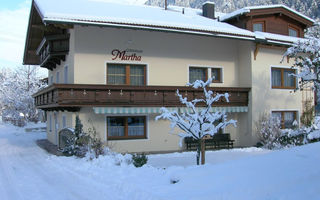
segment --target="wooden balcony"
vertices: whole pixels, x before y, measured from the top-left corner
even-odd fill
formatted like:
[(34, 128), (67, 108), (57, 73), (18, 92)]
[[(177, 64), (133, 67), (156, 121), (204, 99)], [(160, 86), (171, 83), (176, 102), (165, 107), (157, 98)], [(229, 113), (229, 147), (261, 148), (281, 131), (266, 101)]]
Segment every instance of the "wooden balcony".
[[(190, 100), (195, 98), (199, 98), (203, 95), (202, 90), (187, 87), (165, 86), (132, 86), (98, 85), (70, 84), (54, 84), (40, 91), (33, 95), (37, 108), (45, 110), (55, 110), (78, 111), (82, 107), (160, 107), (164, 106), (169, 107), (176, 107), (183, 106), (179, 101), (179, 99), (176, 94), (177, 88), (183, 96), (188, 98)], [(213, 87), (209, 89), (218, 93), (223, 93), (228, 92), (230, 96), (229, 99), (229, 104), (224, 98), (214, 104), (214, 106), (248, 106), (248, 93), (251, 88), (221, 87)]]
[(46, 68), (50, 70), (54, 69), (56, 66), (61, 64), (61, 61), (65, 61), (65, 58), (69, 51), (69, 34), (62, 34), (58, 35), (53, 35), (45, 36), (39, 46), (36, 52), (37, 55), (40, 56), (40, 66)]

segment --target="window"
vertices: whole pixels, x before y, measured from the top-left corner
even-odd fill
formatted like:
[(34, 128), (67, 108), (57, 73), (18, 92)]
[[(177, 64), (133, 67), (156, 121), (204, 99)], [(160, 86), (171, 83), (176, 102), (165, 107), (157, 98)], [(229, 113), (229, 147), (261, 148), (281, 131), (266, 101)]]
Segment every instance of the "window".
[(144, 65), (136, 65), (116, 64), (107, 64), (107, 84), (114, 85), (135, 85), (137, 86), (146, 85), (146, 66)]
[(146, 138), (146, 117), (144, 116), (131, 116), (127, 117), (107, 117), (107, 133), (108, 139), (112, 140), (113, 139), (142, 139)]
[(53, 84), (53, 76), (50, 76), (50, 84)]
[(258, 23), (254, 23), (253, 26), (253, 31), (258, 31), (263, 32), (264, 30), (264, 22), (256, 22)]
[(66, 122), (66, 116), (62, 116), (62, 128), (66, 128), (67, 127)]
[(211, 76), (213, 79), (213, 81), (211, 82), (218, 83), (222, 83), (222, 79), (221, 76), (222, 78), (221, 68), (211, 68)]
[(49, 116), (49, 132), (52, 132), (52, 117), (50, 113)]
[(288, 35), (294, 37), (298, 37), (299, 36), (298, 33), (298, 29), (291, 27), (289, 27), (288, 30)]
[(272, 117), (277, 118), (279, 119), (281, 123), (281, 127), (282, 129), (287, 128), (291, 128), (293, 127), (293, 123), (297, 118), (297, 112), (295, 111), (272, 111)]
[(58, 72), (56, 72), (56, 83), (59, 83), (60, 81), (60, 73)]
[(208, 77), (207, 73), (208, 69), (207, 68), (191, 67), (189, 69), (189, 83), (192, 83), (196, 81), (197, 80), (207, 81)]
[(65, 66), (64, 69), (64, 83), (67, 84), (68, 84), (68, 66)]
[(285, 89), (295, 89), (296, 87), (296, 78), (289, 74), (295, 74), (295, 70), (294, 69), (276, 68), (272, 67), (274, 68), (271, 68), (271, 74), (272, 84), (272, 88)]

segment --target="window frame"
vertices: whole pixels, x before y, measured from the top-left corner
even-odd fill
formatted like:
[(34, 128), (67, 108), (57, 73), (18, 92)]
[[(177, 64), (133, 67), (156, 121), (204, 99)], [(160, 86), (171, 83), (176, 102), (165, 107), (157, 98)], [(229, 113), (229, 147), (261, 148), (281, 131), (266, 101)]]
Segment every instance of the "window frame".
[[(288, 36), (293, 37), (300, 37), (300, 33), (299, 28), (291, 24), (289, 24), (288, 27)], [(289, 30), (291, 29), (297, 32), (297, 36), (290, 36), (289, 34)]]
[(208, 71), (208, 69), (212, 67), (204, 67), (191, 65), (190, 67), (189, 65), (188, 72), (188, 82), (191, 83), (190, 80), (190, 70), (191, 68), (205, 70), (205, 80), (202, 81), (207, 81), (208, 79), (208, 74), (209, 76)]
[[(296, 74), (296, 70), (291, 68), (287, 68), (275, 67), (271, 67), (271, 72), (270, 76), (271, 80), (271, 88), (274, 89), (296, 89), (297, 85), (296, 81), (297, 81), (295, 76), (293, 76), (294, 82), (294, 86), (292, 87), (284, 86), (284, 70), (288, 70), (294, 72), (292, 73)], [(272, 79), (273, 78), (272, 75), (272, 71), (273, 69), (278, 70), (280, 70), (281, 74), (281, 85), (279, 86), (273, 86), (272, 83), (273, 82)]]
[(59, 84), (60, 82), (60, 72), (58, 70), (56, 73), (56, 83)]
[[(123, 140), (140, 139), (147, 139), (147, 117), (145, 116), (133, 115), (135, 116), (106, 116), (106, 130), (107, 140)], [(144, 135), (140, 136), (129, 136), (128, 133), (128, 118), (130, 117), (143, 117), (144, 119)], [(108, 118), (124, 118), (124, 136), (109, 136), (108, 127)]]
[(64, 67), (64, 84), (68, 84), (68, 83), (69, 69), (67, 65)]
[(253, 21), (252, 24), (252, 30), (254, 33), (254, 24), (262, 24), (262, 32), (266, 32), (266, 24), (264, 20), (260, 21), (261, 20), (257, 21)]
[(62, 128), (67, 128), (67, 119), (66, 115), (62, 115)]
[(214, 69), (220, 71), (218, 72), (219, 76), (219, 79), (217, 80), (212, 80), (212, 83), (223, 83), (222, 76), (223, 76), (222, 72), (222, 68), (216, 67), (212, 67), (210, 68), (211, 78), (212, 76), (212, 70)]
[(296, 120), (298, 123), (298, 111), (294, 110), (275, 110), (271, 111), (271, 117), (273, 113), (281, 113), (281, 117), (280, 121), (281, 129), (286, 129), (285, 125), (285, 121), (284, 119), (285, 113), (294, 113), (294, 118), (293, 122), (294, 121)]
[[(106, 68), (105, 75), (106, 85), (126, 85), (130, 86), (130, 66), (143, 66), (144, 70), (144, 84), (140, 86), (145, 86), (147, 85), (147, 65), (142, 63), (143, 64), (133, 63), (115, 63), (109, 62), (107, 63), (106, 64)], [(108, 67), (109, 63), (111, 65), (123, 65), (125, 68), (125, 84), (108, 84)], [(131, 85), (134, 86), (138, 86), (140, 85)]]
[(49, 132), (52, 132), (52, 116), (53, 115), (49, 114)]

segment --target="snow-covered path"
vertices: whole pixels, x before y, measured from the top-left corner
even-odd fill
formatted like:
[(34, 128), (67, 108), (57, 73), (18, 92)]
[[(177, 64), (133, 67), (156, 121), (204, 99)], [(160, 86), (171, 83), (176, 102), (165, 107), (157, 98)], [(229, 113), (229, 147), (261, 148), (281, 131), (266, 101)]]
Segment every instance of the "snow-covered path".
[[(114, 184), (116, 181), (111, 181), (113, 184), (109, 184), (110, 180), (102, 182), (97, 181), (90, 177), (72, 170), (72, 166), (73, 162), (68, 165), (63, 166), (64, 159), (49, 155), (35, 144), (36, 139), (40, 139), (46, 136), (42, 133), (24, 133), (21, 129), (8, 126), (0, 125), (0, 200), (42, 200), (47, 199), (64, 200), (75, 199), (80, 200), (91, 199), (129, 199), (124, 190), (129, 190), (129, 187), (121, 188), (121, 184)], [(141, 199), (141, 197), (146, 197), (145, 193), (141, 191), (139, 196), (139, 189), (133, 188), (137, 198), (129, 198), (132, 199)], [(132, 194), (132, 191), (126, 191)]]

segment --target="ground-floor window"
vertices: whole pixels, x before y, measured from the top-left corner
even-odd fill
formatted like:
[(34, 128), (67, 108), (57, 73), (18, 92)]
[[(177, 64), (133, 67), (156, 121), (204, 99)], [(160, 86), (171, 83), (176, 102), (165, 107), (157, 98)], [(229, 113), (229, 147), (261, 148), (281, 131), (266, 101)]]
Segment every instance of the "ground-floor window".
[(107, 117), (107, 137), (109, 140), (116, 139), (142, 139), (146, 138), (146, 117), (144, 116), (128, 116), (122, 117), (124, 116), (118, 117), (119, 116), (115, 117)]
[(280, 119), (281, 123), (281, 128), (291, 128), (293, 127), (293, 123), (296, 119), (297, 121), (297, 112), (295, 111), (272, 111), (272, 117), (274, 117)]

